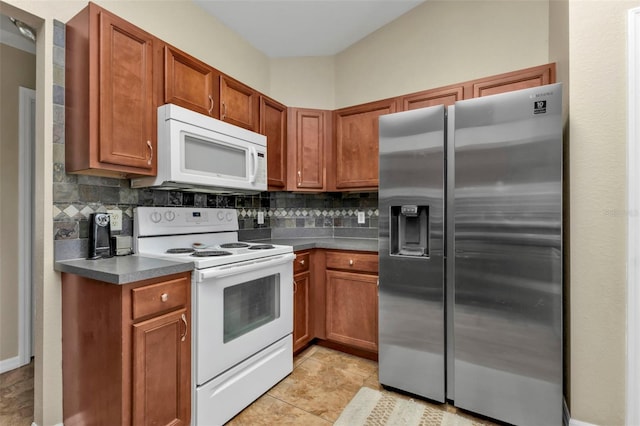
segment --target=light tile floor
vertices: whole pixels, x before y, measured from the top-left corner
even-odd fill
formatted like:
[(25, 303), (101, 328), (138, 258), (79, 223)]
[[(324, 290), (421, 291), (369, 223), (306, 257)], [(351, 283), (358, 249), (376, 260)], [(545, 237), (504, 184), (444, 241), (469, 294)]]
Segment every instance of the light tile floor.
[[(226, 424), (230, 426), (279, 425), (330, 425), (337, 420), (342, 411), (361, 387), (365, 386), (378, 390), (383, 390), (378, 381), (378, 363), (319, 346), (312, 346), (294, 358), (294, 371), (243, 411)], [(495, 425), (487, 420), (476, 418), (447, 404), (431, 404), (436, 408), (457, 414), (472, 420), (475, 425)], [(411, 398), (405, 395), (396, 394), (403, 398)]]
[[(228, 426), (261, 425), (330, 425), (336, 421), (342, 411), (360, 388), (364, 386), (379, 390), (383, 390), (378, 381), (378, 366), (375, 362), (319, 346), (312, 346), (294, 358), (294, 371), (229, 422)], [(0, 375), (0, 426), (30, 426), (33, 420), (33, 363)], [(447, 404), (432, 404), (436, 408), (457, 414), (472, 420), (474, 424), (486, 426), (495, 424), (483, 419), (478, 419)], [(410, 396), (396, 394), (404, 399)]]

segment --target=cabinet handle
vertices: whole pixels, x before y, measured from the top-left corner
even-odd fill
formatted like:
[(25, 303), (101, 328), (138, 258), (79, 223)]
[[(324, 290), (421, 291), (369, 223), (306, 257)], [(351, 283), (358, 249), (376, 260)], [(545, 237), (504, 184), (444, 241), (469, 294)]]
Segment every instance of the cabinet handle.
[(301, 172), (299, 169), (297, 172), (298, 180), (297, 186), (301, 186)]
[(222, 120), (224, 120), (226, 117), (227, 110), (225, 102), (223, 100), (222, 105), (223, 109), (223, 113), (221, 119)]
[(301, 265), (304, 265), (305, 263), (304, 259), (303, 261), (302, 259), (300, 262)]
[(214, 101), (211, 95), (208, 95), (208, 96), (210, 103), (210, 108), (208, 109), (208, 113), (211, 115), (212, 112), (214, 107)]
[(148, 160), (147, 163), (149, 165), (153, 164), (152, 163), (153, 155), (153, 147), (150, 141), (148, 139), (147, 141), (147, 145), (150, 151), (150, 155)]
[(351, 266), (355, 263), (354, 262), (351, 258), (349, 261), (349, 265)]
[(298, 293), (297, 292), (297, 282), (295, 281), (293, 282), (294, 288), (294, 294)]
[(186, 339), (187, 334), (188, 330), (188, 326), (185, 314), (183, 313), (181, 316), (181, 318), (185, 326), (185, 330), (183, 335), (181, 336), (181, 340), (183, 343)]
[(162, 302), (167, 302), (168, 298), (168, 294), (167, 293), (163, 293), (160, 298)]

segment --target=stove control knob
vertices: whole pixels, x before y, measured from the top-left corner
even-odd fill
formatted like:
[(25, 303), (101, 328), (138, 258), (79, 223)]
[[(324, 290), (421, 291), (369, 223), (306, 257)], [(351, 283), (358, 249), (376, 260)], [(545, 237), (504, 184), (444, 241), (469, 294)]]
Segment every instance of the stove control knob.
[(176, 216), (174, 211), (168, 210), (170, 211), (166, 211), (164, 215), (165, 219), (170, 222), (174, 220)]
[(219, 221), (225, 220), (224, 219), (224, 212), (222, 211), (218, 211), (217, 213), (217, 217)]
[(154, 223), (158, 223), (162, 220), (162, 216), (160, 212), (155, 211), (150, 214), (150, 220)]
[(226, 215), (226, 219), (227, 221), (231, 221), (233, 217), (233, 214), (230, 212), (229, 211)]

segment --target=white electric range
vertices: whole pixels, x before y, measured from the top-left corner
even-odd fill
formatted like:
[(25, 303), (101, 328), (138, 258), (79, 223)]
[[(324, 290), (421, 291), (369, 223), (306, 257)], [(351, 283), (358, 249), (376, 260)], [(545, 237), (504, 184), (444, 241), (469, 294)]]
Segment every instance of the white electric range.
[(168, 259), (179, 262), (193, 262), (195, 266), (192, 275), (192, 390), (192, 423), (196, 425), (220, 425), (229, 420), (292, 371), (293, 279), (292, 262), (295, 257), (291, 246), (276, 245), (238, 241), (238, 222), (236, 209), (171, 207), (137, 207), (134, 211), (134, 250), (136, 255)]

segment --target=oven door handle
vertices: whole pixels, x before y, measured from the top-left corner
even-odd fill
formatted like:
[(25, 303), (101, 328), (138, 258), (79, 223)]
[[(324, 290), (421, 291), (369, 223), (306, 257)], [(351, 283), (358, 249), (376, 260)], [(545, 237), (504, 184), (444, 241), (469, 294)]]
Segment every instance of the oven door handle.
[(261, 269), (268, 267), (291, 262), (296, 258), (295, 254), (291, 253), (290, 253), (267, 258), (257, 259), (250, 261), (243, 262), (197, 271), (197, 282), (201, 282), (208, 279), (217, 278), (248, 272)]

